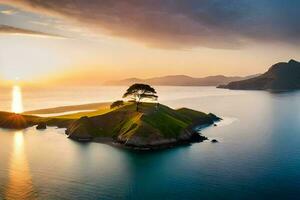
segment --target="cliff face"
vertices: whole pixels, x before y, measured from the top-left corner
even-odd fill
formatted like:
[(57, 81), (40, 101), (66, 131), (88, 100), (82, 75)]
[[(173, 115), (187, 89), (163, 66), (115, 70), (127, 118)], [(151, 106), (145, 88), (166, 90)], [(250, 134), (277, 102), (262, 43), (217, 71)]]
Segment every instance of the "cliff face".
[(300, 89), (300, 63), (294, 60), (290, 60), (290, 61), (286, 63), (284, 62), (278, 63), (274, 65), (265, 73), (257, 77), (241, 81), (235, 81), (223, 86), (219, 86), (219, 88), (237, 89), (248, 90), (289, 90)]
[(93, 122), (87, 117), (83, 117), (79, 119), (70, 124), (66, 131), (66, 136), (67, 134), (68, 138), (80, 141), (90, 141), (93, 139), (93, 135), (91, 134), (96, 134), (98, 130), (97, 130), (96, 126), (94, 126)]

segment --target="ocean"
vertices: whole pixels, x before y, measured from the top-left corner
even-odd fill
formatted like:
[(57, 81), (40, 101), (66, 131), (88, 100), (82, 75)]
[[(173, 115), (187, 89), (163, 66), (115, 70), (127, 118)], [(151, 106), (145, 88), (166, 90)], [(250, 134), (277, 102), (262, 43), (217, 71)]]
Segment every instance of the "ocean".
[[(22, 131), (0, 130), (0, 199), (131, 199), (135, 200), (144, 199), (238, 199), (299, 199), (300, 193), (300, 91), (281, 93), (272, 93), (265, 91), (236, 91), (206, 87), (177, 87), (157, 86), (157, 90), (160, 102), (174, 108), (186, 107), (206, 112), (211, 112), (223, 118), (219, 124), (202, 130), (202, 134), (210, 139), (217, 139), (220, 143), (213, 143), (209, 141), (157, 151), (147, 152), (140, 152), (118, 148), (104, 144), (94, 143), (79, 143), (66, 138), (63, 129), (49, 128), (44, 131), (38, 131), (31, 127)], [(96, 87), (34, 88), (21, 88), (24, 111), (59, 106), (111, 101), (120, 99), (127, 87)], [(12, 106), (12, 88), (3, 88), (0, 93), (0, 110), (10, 111)]]

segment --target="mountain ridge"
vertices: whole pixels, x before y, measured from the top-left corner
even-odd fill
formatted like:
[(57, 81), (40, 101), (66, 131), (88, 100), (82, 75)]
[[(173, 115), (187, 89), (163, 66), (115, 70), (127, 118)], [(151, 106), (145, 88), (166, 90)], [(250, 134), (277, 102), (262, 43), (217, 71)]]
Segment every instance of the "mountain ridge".
[(165, 75), (167, 76), (151, 77), (153, 78), (141, 79), (135, 77), (119, 80), (114, 80), (105, 82), (104, 85), (130, 85), (138, 82), (139, 83), (146, 83), (151, 85), (172, 86), (216, 86), (222, 84), (226, 84), (232, 81), (237, 81), (247, 79), (258, 75), (252, 75), (244, 77), (238, 76), (227, 76), (221, 75), (209, 76), (201, 78), (197, 78), (185, 75)]

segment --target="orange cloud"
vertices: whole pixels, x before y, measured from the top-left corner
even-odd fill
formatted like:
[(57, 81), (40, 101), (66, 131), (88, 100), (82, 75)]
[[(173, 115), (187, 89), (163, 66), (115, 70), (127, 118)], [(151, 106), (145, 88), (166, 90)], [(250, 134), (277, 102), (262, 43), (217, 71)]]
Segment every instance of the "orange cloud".
[(47, 37), (64, 38), (65, 38), (64, 36), (52, 34), (47, 33), (43, 32), (36, 31), (25, 29), (15, 27), (4, 25), (0, 25), (0, 35), (1, 33), (8, 34), (12, 34), (29, 35), (36, 36)]

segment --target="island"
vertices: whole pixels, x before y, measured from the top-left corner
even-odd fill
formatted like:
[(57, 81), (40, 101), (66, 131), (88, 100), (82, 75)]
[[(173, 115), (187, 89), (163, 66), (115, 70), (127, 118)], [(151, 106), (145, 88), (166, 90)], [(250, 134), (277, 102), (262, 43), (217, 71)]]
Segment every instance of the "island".
[(217, 88), (224, 88), (236, 90), (265, 90), (280, 91), (295, 90), (300, 89), (300, 62), (296, 61), (292, 59), (288, 62), (281, 62), (274, 65), (270, 67), (268, 71), (261, 75), (260, 76), (244, 80), (231, 82), (226, 85), (221, 85)]
[(42, 131), (48, 126), (53, 126), (61, 128), (66, 128), (66, 136), (70, 139), (82, 142), (101, 142), (113, 144), (119, 146), (135, 149), (147, 150), (164, 148), (196, 142), (200, 142), (207, 139), (198, 132), (199, 127), (212, 125), (222, 119), (211, 113), (207, 114), (202, 112), (186, 108), (174, 109), (156, 102), (146, 102), (141, 100), (146, 99), (157, 99), (156, 92), (153, 88), (148, 85), (142, 84), (133, 84), (126, 92), (123, 97), (125, 98), (129, 97), (132, 100), (126, 101), (120, 100), (112, 103), (111, 106), (107, 106), (105, 111), (102, 106), (99, 110), (88, 112), (82, 112), (60, 116), (44, 117), (40, 117), (35, 115), (23, 114), (18, 114), (6, 112), (0, 112), (0, 128), (21, 129), (37, 125), (37, 129)]

